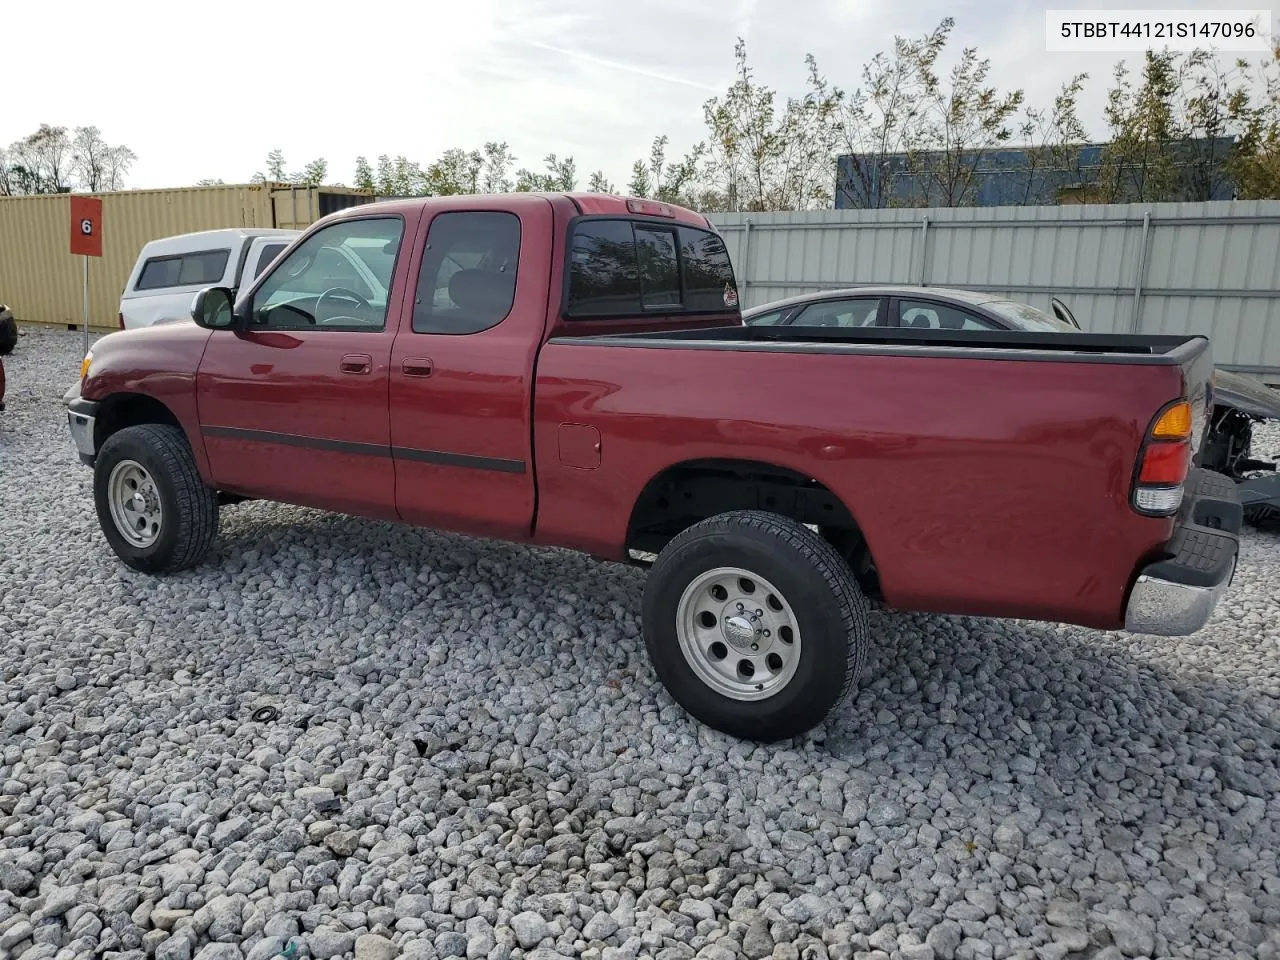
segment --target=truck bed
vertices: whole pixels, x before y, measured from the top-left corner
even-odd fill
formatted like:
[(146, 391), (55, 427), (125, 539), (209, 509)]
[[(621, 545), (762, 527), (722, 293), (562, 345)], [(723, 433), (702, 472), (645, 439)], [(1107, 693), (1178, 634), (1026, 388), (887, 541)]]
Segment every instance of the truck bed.
[(655, 333), (647, 332), (582, 337), (554, 337), (549, 343), (587, 342), (600, 345), (687, 349), (740, 350), (791, 353), (832, 353), (964, 357), (975, 359), (1101, 363), (1171, 366), (1188, 363), (1208, 347), (1208, 339), (1199, 335), (1151, 335), (1000, 331), (963, 331), (901, 328), (850, 328), (788, 325), (784, 327), (734, 326)]
[[(552, 337), (539, 355), (534, 395), (539, 539), (615, 558), (626, 539), (633, 504), (664, 470), (754, 464), (782, 468), (831, 492), (852, 513), (874, 557), (886, 603), (902, 609), (1057, 620), (1107, 628), (1119, 628), (1135, 558), (1149, 558), (1172, 536), (1173, 520), (1139, 516), (1128, 503), (1134, 467), (1146, 428), (1163, 405), (1190, 389), (1202, 389), (1212, 365), (1208, 341), (1200, 336), (729, 326), (657, 333)], [(580, 428), (598, 438), (598, 460), (588, 464), (568, 450)]]

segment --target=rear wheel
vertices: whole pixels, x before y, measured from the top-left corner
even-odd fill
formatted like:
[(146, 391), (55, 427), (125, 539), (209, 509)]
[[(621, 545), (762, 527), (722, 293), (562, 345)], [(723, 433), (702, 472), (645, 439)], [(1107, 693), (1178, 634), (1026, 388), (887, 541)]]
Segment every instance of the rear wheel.
[(123, 428), (105, 440), (95, 462), (94, 487), (97, 514), (106, 539), (118, 557), (133, 569), (152, 574), (176, 572), (197, 565), (205, 556), (216, 534), (218, 515), (217, 493), (203, 484), (187, 441), (181, 429), (168, 424), (145, 424)]
[(850, 569), (830, 543), (801, 524), (774, 514), (756, 511), (738, 511), (712, 517), (685, 530), (668, 544), (652, 567), (644, 598), (644, 637), (656, 673), (676, 701), (698, 720), (735, 737), (768, 742), (800, 735), (823, 721), (847, 696), (862, 668), (868, 643), (866, 602)]

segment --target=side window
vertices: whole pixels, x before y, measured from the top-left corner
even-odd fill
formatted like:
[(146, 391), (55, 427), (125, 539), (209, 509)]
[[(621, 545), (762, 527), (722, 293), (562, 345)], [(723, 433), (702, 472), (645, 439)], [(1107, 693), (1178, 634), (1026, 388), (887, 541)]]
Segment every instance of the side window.
[(137, 290), (151, 290), (179, 286), (216, 284), (221, 280), (225, 272), (230, 253), (230, 249), (222, 249), (169, 256), (150, 258), (144, 264), (136, 284)]
[(569, 281), (565, 313), (572, 318), (639, 316), (652, 313), (678, 314), (737, 311), (738, 299), (730, 258), (722, 239), (714, 233), (682, 225), (620, 219), (590, 219), (576, 224), (571, 241), (568, 267)]
[(941, 304), (920, 301), (902, 300), (900, 304), (900, 322), (902, 327), (912, 328), (956, 330), (995, 330), (1000, 329), (996, 324), (962, 310)]
[(829, 301), (815, 303), (808, 306), (793, 320), (792, 325), (807, 326), (865, 327), (876, 326), (880, 320), (880, 301), (877, 297), (856, 299)]
[[(385, 325), (395, 258), (403, 233), (403, 220), (397, 216), (339, 221), (312, 234), (284, 258), (270, 265), (270, 272), (252, 299), (252, 326), (269, 329), (301, 329), (324, 328), (379, 332)], [(390, 255), (373, 267), (356, 253), (354, 248), (371, 242)]]
[(495, 327), (509, 315), (514, 305), (521, 232), (519, 218), (511, 212), (442, 212), (431, 219), (416, 289), (412, 325), (413, 332), (461, 335), (477, 333)]
[(285, 248), (288, 244), (280, 243), (264, 245), (249, 280), (256, 279)]
[(746, 320), (747, 325), (754, 326), (763, 326), (778, 325), (791, 308), (785, 308), (768, 312), (758, 315)]

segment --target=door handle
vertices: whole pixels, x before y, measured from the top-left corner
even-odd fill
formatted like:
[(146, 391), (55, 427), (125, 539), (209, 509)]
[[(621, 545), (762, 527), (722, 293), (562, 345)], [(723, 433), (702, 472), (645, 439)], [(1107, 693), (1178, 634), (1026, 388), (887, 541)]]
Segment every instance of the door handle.
[(368, 355), (352, 354), (343, 357), (340, 364), (340, 368), (343, 373), (356, 375), (369, 374), (372, 368), (372, 357)]
[(407, 358), (402, 361), (402, 371), (405, 376), (423, 378), (430, 376), (433, 371), (433, 364), (431, 360), (426, 358)]

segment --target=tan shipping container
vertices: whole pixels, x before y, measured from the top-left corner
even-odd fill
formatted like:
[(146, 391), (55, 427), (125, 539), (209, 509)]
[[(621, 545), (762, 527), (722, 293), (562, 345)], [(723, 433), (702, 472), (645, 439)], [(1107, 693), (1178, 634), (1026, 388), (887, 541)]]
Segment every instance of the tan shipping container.
[[(120, 297), (142, 247), (151, 240), (203, 230), (240, 227), (301, 229), (333, 210), (375, 199), (367, 192), (338, 187), (293, 187), (287, 184), (268, 183), (96, 193), (103, 201), (102, 258), (89, 258), (90, 328), (117, 328)], [(82, 259), (70, 253), (70, 193), (0, 198), (0, 302), (9, 305), (18, 321), (80, 326), (82, 311)]]

